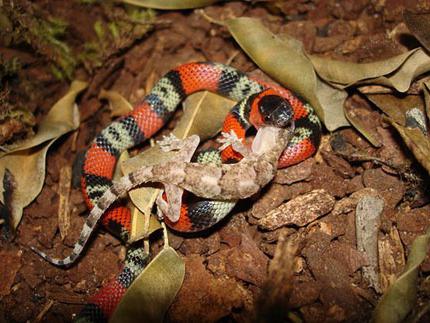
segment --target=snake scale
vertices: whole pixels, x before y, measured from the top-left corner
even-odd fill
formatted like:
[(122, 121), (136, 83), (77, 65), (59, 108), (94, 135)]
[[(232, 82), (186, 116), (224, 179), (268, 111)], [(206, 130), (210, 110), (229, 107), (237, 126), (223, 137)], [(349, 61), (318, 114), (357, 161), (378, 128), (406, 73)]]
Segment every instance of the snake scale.
[[(84, 163), (81, 184), (85, 199), (90, 210), (96, 205), (98, 200), (112, 185), (112, 179), (116, 162), (123, 151), (141, 143), (151, 137), (165, 125), (182, 101), (190, 94), (204, 90), (210, 91), (240, 102), (230, 111), (225, 120), (223, 130), (226, 134), (233, 132), (241, 140), (245, 138), (246, 131), (251, 127), (259, 128), (269, 122), (276, 122), (277, 116), (272, 107), (280, 104), (280, 96), (294, 113), (295, 133), (279, 159), (278, 169), (298, 163), (315, 153), (320, 141), (321, 127), (312, 107), (285, 88), (250, 78), (243, 73), (229, 66), (217, 63), (205, 62), (184, 64), (170, 71), (158, 81), (150, 93), (138, 103), (130, 114), (113, 122), (96, 137), (87, 152)], [(102, 288), (80, 315), (80, 321), (85, 321), (89, 318), (94, 319), (96, 313), (100, 319), (110, 315), (128, 286), (134, 278), (144, 267), (147, 257), (135, 252), (128, 259), (122, 272), (115, 281)], [(165, 219), (166, 224), (175, 231), (190, 232), (203, 230), (217, 223), (231, 211), (236, 202), (198, 199), (194, 201), (186, 201), (182, 204), (179, 219), (175, 222)], [(114, 204), (104, 215), (102, 219), (103, 225), (114, 234), (127, 241), (129, 235), (131, 219), (130, 209), (121, 204)], [(199, 163), (235, 163), (243, 157), (229, 146), (221, 152), (205, 152), (196, 157)], [(83, 240), (78, 247), (80, 251), (96, 224), (84, 225)]]
[[(243, 101), (245, 104), (238, 104), (227, 116), (224, 123), (223, 131), (228, 133), (233, 130), (239, 138), (244, 138), (246, 130), (252, 126), (258, 127), (264, 123), (264, 117), (258, 109), (259, 102), (272, 100), (275, 95), (258, 96), (262, 90), (270, 87), (277, 94), (287, 99), (293, 109), (296, 128), (295, 135), (281, 157), (277, 167), (282, 168), (300, 162), (313, 154), (319, 145), (320, 137), (320, 124), (311, 106), (286, 89), (251, 79), (243, 73), (229, 66), (207, 62), (184, 64), (170, 71), (158, 81), (152, 90), (142, 101), (138, 103), (130, 114), (112, 123), (97, 136), (87, 152), (83, 168), (82, 189), (87, 203), (90, 209), (94, 206), (97, 200), (112, 184), (112, 178), (115, 166), (121, 152), (138, 144), (151, 137), (167, 123), (180, 103), (189, 95), (198, 91), (206, 90), (223, 95), (235, 101)], [(215, 201), (200, 200), (196, 202), (183, 205), (180, 220), (174, 223), (166, 221), (167, 225), (177, 231), (187, 232), (204, 230), (221, 220), (232, 208), (234, 204)], [(130, 228), (130, 212), (127, 207), (119, 205), (110, 209), (103, 217), (103, 224), (112, 232), (127, 241)], [(221, 157), (224, 162), (236, 161), (242, 157), (228, 147), (222, 153)], [(251, 97), (252, 100), (243, 100)]]

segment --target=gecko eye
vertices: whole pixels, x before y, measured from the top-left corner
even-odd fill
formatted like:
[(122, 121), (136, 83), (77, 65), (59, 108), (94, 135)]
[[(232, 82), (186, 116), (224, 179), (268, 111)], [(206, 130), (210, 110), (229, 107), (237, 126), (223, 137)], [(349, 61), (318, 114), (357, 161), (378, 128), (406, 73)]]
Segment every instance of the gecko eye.
[(264, 120), (265, 124), (270, 125), (281, 128), (291, 127), (294, 121), (293, 118), (293, 110), (290, 104), (287, 100), (280, 96), (276, 95), (266, 95), (260, 100), (260, 104), (259, 108)]

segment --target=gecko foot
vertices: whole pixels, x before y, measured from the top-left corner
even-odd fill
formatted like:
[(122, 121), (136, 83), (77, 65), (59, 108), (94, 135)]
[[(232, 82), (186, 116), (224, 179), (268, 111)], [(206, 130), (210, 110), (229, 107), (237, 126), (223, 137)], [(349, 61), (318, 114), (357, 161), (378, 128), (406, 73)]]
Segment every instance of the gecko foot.
[(234, 150), (239, 153), (243, 156), (248, 156), (250, 152), (248, 148), (246, 147), (242, 141), (232, 129), (229, 133), (225, 132), (221, 132), (221, 138), (217, 139), (218, 143), (219, 142), (223, 144), (218, 148), (221, 151), (231, 145)]
[(184, 141), (178, 138), (173, 134), (171, 133), (167, 136), (163, 136), (163, 139), (157, 142), (159, 145), (162, 151), (166, 152), (175, 150), (179, 150), (184, 147), (185, 143)]

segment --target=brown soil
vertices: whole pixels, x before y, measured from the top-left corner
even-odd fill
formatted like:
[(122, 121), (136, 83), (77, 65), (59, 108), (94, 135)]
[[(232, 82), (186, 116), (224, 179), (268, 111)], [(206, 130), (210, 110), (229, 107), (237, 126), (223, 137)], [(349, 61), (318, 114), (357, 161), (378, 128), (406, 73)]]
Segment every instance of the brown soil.
[[(292, 277), (287, 281), (289, 297), (283, 305), (306, 322), (368, 321), (380, 295), (363, 277), (361, 268), (368, 263), (365, 256), (356, 250), (355, 219), (355, 202), (347, 199), (352, 193), (361, 194), (371, 187), (385, 202), (379, 236), (391, 246), (392, 267), (385, 272), (393, 275), (400, 272), (412, 240), (430, 225), (428, 198), (420, 186), (376, 163), (347, 160), (336, 154), (330, 143), (334, 136), (326, 131), (318, 155), (290, 170), (280, 171), (274, 182), (257, 197), (240, 203), (226, 221), (209, 232), (196, 237), (179, 236), (169, 232), (172, 245), (184, 259), (186, 266), (185, 281), (165, 320), (176, 322), (201, 321), (249, 321), (256, 309), (263, 311), (261, 296), (268, 292), (267, 269), (281, 234), (294, 240), (298, 246)], [(0, 321), (11, 322), (37, 321), (56, 322), (71, 321), (89, 296), (120, 271), (126, 248), (109, 234), (100, 229), (76, 266), (66, 270), (56, 268), (41, 260), (29, 250), (29, 245), (38, 245), (52, 254), (60, 255), (67, 252), (79, 234), (84, 217), (87, 212), (79, 187), (72, 188), (73, 217), (69, 234), (63, 242), (59, 236), (57, 219), (59, 178), (62, 167), (73, 165), (97, 133), (112, 121), (106, 103), (97, 99), (100, 89), (115, 89), (134, 102), (152, 87), (153, 83), (170, 69), (186, 62), (203, 60), (221, 62), (231, 61), (231, 65), (245, 72), (252, 72), (257, 68), (235, 42), (224, 27), (211, 23), (197, 10), (158, 12), (154, 27), (146, 36), (105, 58), (103, 65), (90, 71), (78, 68), (77, 75), (90, 81), (90, 88), (80, 98), (81, 125), (77, 133), (66, 135), (48, 151), (46, 184), (37, 199), (26, 209), (13, 242), (2, 241), (0, 255), (4, 265), (0, 266)], [(304, 1), (234, 2), (216, 4), (204, 9), (206, 15), (218, 21), (233, 16), (249, 16), (261, 18), (272, 31), (291, 35), (302, 41), (307, 52), (349, 61), (364, 62), (387, 58), (406, 51), (409, 45), (390, 38), (387, 33), (402, 21), (402, 9), (408, 7), (423, 11), (430, 9), (426, 1), (391, 0), (381, 1), (359, 0), (335, 0)], [(330, 210), (311, 223), (262, 230), (258, 225), (262, 218), (285, 202), (306, 193), (323, 188), (333, 200), (351, 204), (338, 212)], [(352, 94), (348, 104), (358, 107), (370, 127), (375, 128), (384, 147), (375, 149), (352, 128), (336, 131), (337, 138), (372, 156), (395, 156), (401, 161), (411, 156), (393, 130), (385, 124), (376, 108), (358, 94)], [(29, 62), (21, 72), (21, 78), (32, 79), (38, 90), (28, 105), (38, 119), (65, 93), (68, 83), (57, 81), (49, 74), (42, 58), (17, 48), (14, 54)], [(35, 1), (46, 13), (63, 18), (70, 23), (76, 46), (93, 35), (92, 22), (102, 15), (99, 5), (84, 7), (76, 1)], [(429, 301), (429, 290), (423, 278), (418, 281), (419, 305)], [(430, 269), (430, 257), (420, 268), (424, 278)], [(79, 179), (80, 174), (77, 170), (72, 177)], [(2, 46), (0, 53), (10, 50)], [(430, 320), (428, 314), (421, 322)]]

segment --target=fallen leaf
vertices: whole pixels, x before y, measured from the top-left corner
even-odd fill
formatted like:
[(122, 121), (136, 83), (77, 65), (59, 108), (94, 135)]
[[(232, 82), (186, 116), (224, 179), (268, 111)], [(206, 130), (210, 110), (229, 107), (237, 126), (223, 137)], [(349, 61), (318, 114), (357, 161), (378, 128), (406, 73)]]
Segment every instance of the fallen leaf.
[(418, 106), (422, 106), (422, 102), (419, 96), (409, 95), (404, 97), (400, 97), (395, 95), (387, 94), (367, 94), (366, 97), (388, 116), (392, 119), (397, 123), (404, 126), (406, 122), (405, 117), (406, 111), (414, 107)]
[(363, 121), (353, 108), (352, 108), (347, 105), (345, 105), (345, 115), (347, 119), (357, 131), (358, 131), (375, 147), (380, 147), (383, 145), (382, 144), (377, 136), (377, 133), (368, 127), (364, 121), (363, 123)]
[(122, 2), (134, 5), (139, 6), (156, 9), (172, 10), (177, 9), (187, 9), (196, 8), (208, 6), (220, 0), (121, 0)]
[(316, 73), (311, 62), (304, 51), (300, 42), (289, 36), (285, 36), (281, 39), (272, 33), (257, 19), (243, 17), (241, 18), (231, 19), (227, 20), (226, 25), (232, 35), (241, 47), (260, 68), (283, 85), (291, 89), (309, 101), (314, 108), (317, 114), (324, 123), (328, 130), (332, 131), (340, 127), (350, 125), (343, 114), (343, 103), (347, 96), (346, 92), (322, 81)]
[(393, 284), (389, 288), (387, 292), (382, 297), (375, 309), (373, 316), (373, 321), (376, 323), (390, 323), (403, 322), (407, 315), (413, 308), (415, 304), (417, 295), (417, 281), (420, 264), (425, 260), (429, 248), (430, 238), (430, 229), (427, 229), (426, 233), (417, 237), (412, 244), (405, 268), (403, 272)]
[(424, 94), (425, 106), (427, 117), (429, 120), (430, 118), (430, 81), (428, 81), (423, 83), (423, 90)]
[(417, 49), (401, 54), (385, 60), (368, 63), (355, 63), (330, 59), (312, 55), (308, 55), (320, 77), (336, 86), (343, 88), (359, 83), (360, 81), (377, 78), (382, 75), (386, 75), (393, 72), (401, 66)]
[(334, 86), (341, 89), (354, 85), (363, 84), (374, 84), (389, 86), (394, 88), (400, 92), (406, 92), (409, 88), (412, 81), (417, 76), (422, 74), (430, 70), (430, 56), (420, 48), (418, 48), (388, 59), (369, 63), (356, 63), (334, 60), (310, 55), (308, 56), (311, 60), (319, 76)]
[(75, 99), (78, 94), (87, 87), (87, 83), (80, 81), (73, 81), (68, 92), (57, 102), (53, 106), (43, 120), (39, 123), (37, 134), (33, 137), (18, 143), (1, 147), (7, 152), (0, 152), (0, 158), (11, 153), (35, 147), (40, 144), (53, 139), (56, 139), (60, 136), (72, 130), (75, 130), (79, 125), (79, 114), (77, 109), (75, 106)]
[(111, 112), (111, 117), (115, 117), (124, 115), (128, 113), (133, 110), (133, 106), (119, 93), (116, 91), (107, 91), (102, 89), (99, 94), (99, 99), (105, 99), (109, 101), (109, 105)]
[(427, 50), (430, 50), (430, 13), (415, 13), (405, 9), (403, 12), (404, 21), (409, 30), (420, 42)]
[[(225, 118), (235, 102), (210, 92), (202, 92), (191, 95), (184, 101), (184, 113), (173, 131), (174, 136), (183, 139), (194, 134), (198, 134), (202, 141), (214, 136), (222, 127)], [(140, 154), (122, 163), (121, 168), (125, 174), (133, 171), (145, 165), (147, 166), (152, 165), (175, 158), (177, 152), (164, 152), (157, 145), (146, 150)], [(159, 189), (151, 187), (145, 187), (131, 191), (129, 195), (134, 205), (145, 215), (150, 214), (153, 206), (159, 193)], [(148, 226), (154, 228), (155, 223), (155, 219), (148, 220), (144, 217), (137, 215), (132, 217), (132, 228), (130, 236), (130, 241), (136, 241), (146, 236)]]
[(141, 321), (142, 322), (163, 322), (164, 315), (174, 299), (182, 284), (185, 274), (185, 266), (183, 260), (178, 255), (173, 248), (167, 246), (154, 258), (144, 270), (135, 280), (126, 292), (110, 320), (111, 323), (121, 322), (121, 323)]
[[(50, 146), (62, 135), (70, 131), (77, 129), (79, 125), (79, 112), (75, 103), (76, 96), (88, 85), (85, 82), (73, 81), (67, 94), (58, 101), (40, 124), (38, 133), (34, 137), (15, 146), (9, 151), (0, 155), (0, 178), (3, 178), (5, 169), (8, 168), (15, 177), (16, 187), (12, 212), (13, 227), (16, 228), (21, 219), (23, 208), (33, 201), (41, 191), (45, 178), (46, 154)], [(0, 190), (3, 190), (3, 183), (0, 181)], [(3, 196), (1, 200), (3, 203)]]
[(2, 196), (4, 203), (0, 205), (0, 220), (1, 234), (1, 238), (8, 242), (12, 241), (16, 233), (15, 229), (12, 225), (12, 210), (14, 203), (14, 195), (16, 183), (13, 175), (6, 167), (2, 181), (3, 181), (3, 189)]
[(388, 119), (393, 126), (394, 126), (401, 136), (407, 146), (412, 152), (417, 160), (427, 171), (430, 175), (430, 143), (429, 139), (420, 129), (416, 128), (409, 128), (398, 124), (392, 120)]

